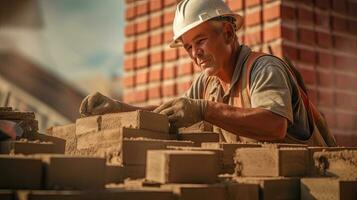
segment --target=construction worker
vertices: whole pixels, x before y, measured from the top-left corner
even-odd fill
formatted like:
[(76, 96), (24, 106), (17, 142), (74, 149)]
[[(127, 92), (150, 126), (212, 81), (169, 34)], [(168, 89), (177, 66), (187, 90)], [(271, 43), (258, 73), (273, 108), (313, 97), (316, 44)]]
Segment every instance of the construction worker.
[[(220, 133), (222, 141), (230, 142), (239, 141), (265, 141), (303, 143), (310, 145), (331, 146), (335, 145), (334, 139), (329, 133), (321, 134), (316, 126), (307, 96), (301, 88), (299, 82), (285, 62), (274, 56), (250, 51), (249, 47), (239, 44), (236, 32), (242, 25), (243, 20), (241, 16), (232, 12), (222, 0), (183, 0), (178, 3), (173, 24), (174, 37), (170, 44), (172, 48), (181, 47), (185, 49), (192, 60), (202, 71), (202, 72), (183, 97), (176, 98), (157, 106), (136, 107), (104, 96), (99, 93), (91, 94), (84, 99), (80, 108), (80, 113), (85, 116), (113, 112), (133, 111), (139, 109), (148, 110), (167, 115), (170, 122), (179, 127), (186, 127), (203, 120), (213, 124), (216, 132)], [(323, 130), (328, 130), (321, 122)]]

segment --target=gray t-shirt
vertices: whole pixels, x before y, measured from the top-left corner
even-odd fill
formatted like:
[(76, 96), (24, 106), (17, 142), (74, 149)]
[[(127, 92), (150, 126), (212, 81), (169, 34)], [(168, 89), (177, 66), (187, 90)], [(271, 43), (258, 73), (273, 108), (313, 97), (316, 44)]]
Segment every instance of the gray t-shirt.
[[(288, 119), (289, 123), (287, 133), (296, 139), (305, 140), (309, 138), (310, 134), (307, 113), (302, 100), (299, 94), (298, 86), (295, 80), (284, 66), (284, 62), (281, 60), (273, 56), (262, 56), (255, 62), (250, 75), (250, 98), (252, 108), (263, 108)], [(202, 99), (207, 76), (202, 72), (185, 94), (186, 97), (198, 99)], [(238, 72), (243, 65), (245, 60), (250, 53), (250, 49), (246, 46), (242, 45), (240, 49), (234, 74), (232, 79), (240, 75)], [(217, 84), (217, 87), (213, 87), (216, 91), (219, 97), (214, 100), (218, 102), (223, 102), (222, 97), (225, 96), (223, 89), (220, 85), (218, 78), (215, 78), (218, 80), (209, 83)]]

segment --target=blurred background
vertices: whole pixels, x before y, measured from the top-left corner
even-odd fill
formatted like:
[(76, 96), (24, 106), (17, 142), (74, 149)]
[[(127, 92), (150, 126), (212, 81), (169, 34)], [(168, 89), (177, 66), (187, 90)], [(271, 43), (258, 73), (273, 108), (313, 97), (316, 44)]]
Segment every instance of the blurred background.
[(123, 29), (125, 21), (124, 14), (125, 2), (121, 0), (106, 0), (102, 1), (88, 0), (1, 0), (0, 5), (0, 101), (2, 105), (6, 104), (20, 110), (26, 110), (35, 111), (40, 124), (41, 129), (58, 124), (64, 124), (74, 120), (78, 117), (78, 108), (81, 100), (90, 92), (99, 91), (114, 98), (121, 99), (122, 90), (120, 82), (122, 73), (124, 33)]
[[(182, 95), (199, 73), (199, 69), (194, 66), (183, 49), (170, 49), (167, 45), (173, 37), (172, 25), (176, 3), (180, 0), (1, 0), (0, 13), (0, 103), (19, 109), (35, 111), (40, 124), (40, 130), (55, 125), (73, 122), (78, 117), (78, 107), (84, 96), (93, 91), (99, 91), (109, 96), (135, 105), (157, 104), (174, 97)], [(271, 52), (278, 57), (286, 56), (292, 61), (304, 77), (310, 97), (327, 119), (330, 128), (335, 135), (340, 145), (357, 146), (357, 0), (225, 0), (231, 9), (245, 17), (243, 28), (238, 32), (239, 40), (256, 51)]]

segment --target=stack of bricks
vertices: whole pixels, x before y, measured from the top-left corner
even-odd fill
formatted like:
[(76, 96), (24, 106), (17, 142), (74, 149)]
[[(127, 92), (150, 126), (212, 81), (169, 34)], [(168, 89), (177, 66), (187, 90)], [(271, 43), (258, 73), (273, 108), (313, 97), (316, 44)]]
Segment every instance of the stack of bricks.
[[(202, 198), (210, 200), (258, 199), (356, 199), (357, 175), (357, 149), (337, 147), (332, 148), (312, 147), (296, 144), (236, 143), (220, 143), (218, 136), (211, 132), (198, 132), (186, 130), (177, 134), (170, 133), (167, 116), (145, 111), (135, 111), (133, 112), (108, 114), (77, 119), (76, 123), (48, 129), (48, 135), (38, 134), (39, 142), (19, 141), (0, 142), (0, 199), (56, 199), (60, 198), (83, 199), (183, 199), (187, 200)], [(66, 146), (63, 145), (63, 138), (66, 142)], [(50, 148), (51, 144), (58, 146)]]
[[(356, 35), (356, 17), (354, 13), (357, 3), (351, 0), (305, 0), (301, 1), (283, 0), (225, 0), (229, 7), (234, 11), (244, 16), (244, 25), (238, 33), (239, 41), (258, 51), (268, 52), (269, 45), (275, 55), (281, 57), (285, 55), (294, 63), (302, 74), (307, 85), (310, 98), (326, 116), (329, 125), (333, 130), (340, 144), (351, 146), (356, 145), (355, 141), (356, 133), (355, 120), (357, 113), (357, 93), (355, 85), (357, 56), (355, 51), (357, 43)], [(180, 0), (126, 0), (125, 54), (123, 86), (125, 102), (139, 104), (155, 104), (183, 94), (199, 71), (198, 67), (193, 65), (183, 48), (171, 49), (167, 46), (173, 36), (172, 27), (176, 3)]]

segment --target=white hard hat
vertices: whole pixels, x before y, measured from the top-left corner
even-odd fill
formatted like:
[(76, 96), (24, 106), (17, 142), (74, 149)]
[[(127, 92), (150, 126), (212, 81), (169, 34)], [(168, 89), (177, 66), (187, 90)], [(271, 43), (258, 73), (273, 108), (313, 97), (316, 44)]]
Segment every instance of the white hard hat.
[(174, 35), (173, 40), (170, 44), (170, 48), (182, 46), (181, 42), (179, 39), (183, 34), (195, 27), (206, 21), (216, 17), (231, 17), (235, 19), (236, 31), (240, 28), (243, 22), (242, 16), (232, 12), (225, 3), (221, 0), (183, 0), (178, 3), (173, 24), (173, 29)]

